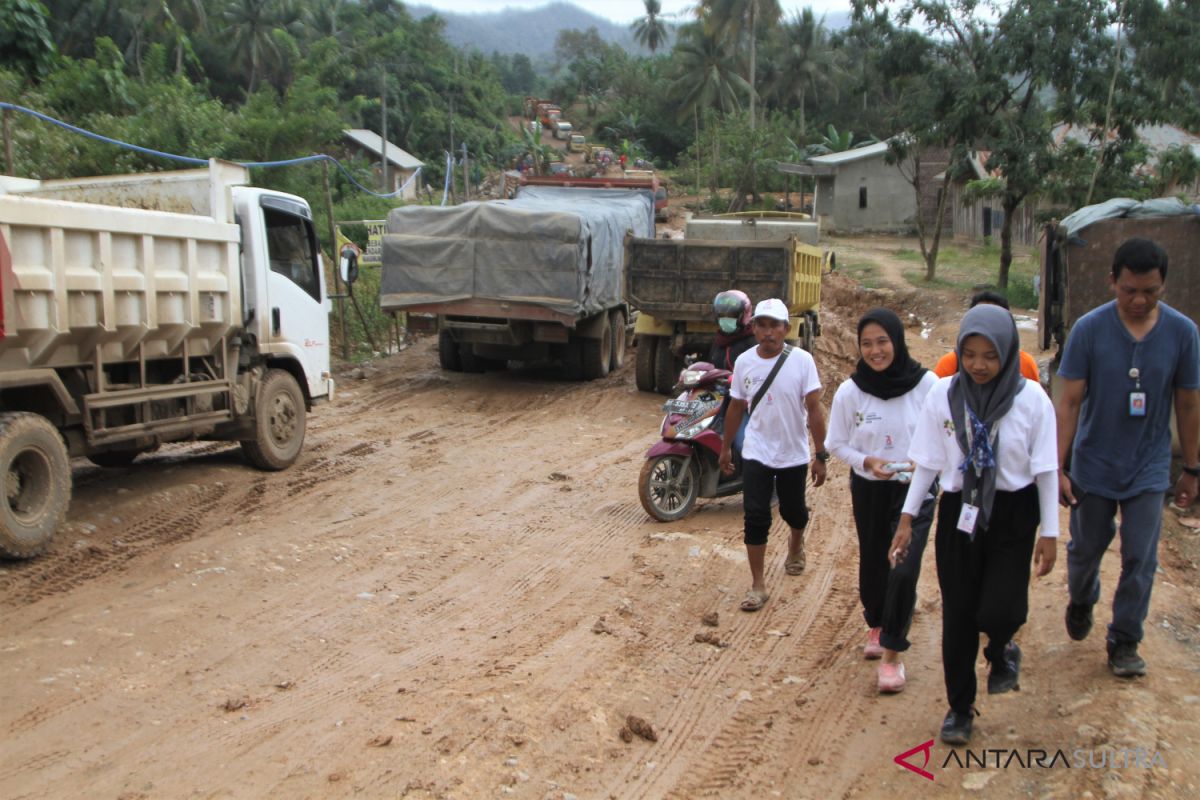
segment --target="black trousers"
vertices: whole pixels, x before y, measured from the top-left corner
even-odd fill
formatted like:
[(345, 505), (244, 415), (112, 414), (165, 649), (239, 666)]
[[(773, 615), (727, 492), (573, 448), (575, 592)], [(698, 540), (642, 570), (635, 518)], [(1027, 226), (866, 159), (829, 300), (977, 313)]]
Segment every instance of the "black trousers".
[(947, 696), (951, 709), (959, 713), (969, 713), (976, 696), (975, 668), (981, 631), (989, 637), (984, 653), (990, 662), (1002, 656), (1003, 649), (1027, 619), (1031, 562), (1040, 515), (1036, 485), (1030, 485), (1015, 492), (996, 491), (991, 518), (985, 530), (976, 529), (974, 539), (956, 528), (962, 504), (962, 492), (943, 493), (939, 506), (936, 533), (936, 563), (943, 604), (943, 628), (942, 651)]
[(865, 479), (852, 472), (850, 478), (851, 497), (860, 550), (859, 569), (859, 593), (868, 627), (881, 628), (880, 643), (884, 648), (903, 652), (911, 646), (907, 636), (912, 620), (923, 553), (926, 546), (936, 503), (934, 497), (927, 497), (912, 524), (912, 540), (905, 560), (893, 569), (889, 561), (889, 550), (908, 490), (908, 484)]
[(779, 469), (767, 466), (752, 460), (745, 460), (743, 466), (744, 543), (748, 545), (766, 545), (772, 518), (770, 505), (773, 490), (778, 495), (780, 515), (791, 528), (802, 529), (807, 526), (809, 517), (805, 496), (808, 464)]

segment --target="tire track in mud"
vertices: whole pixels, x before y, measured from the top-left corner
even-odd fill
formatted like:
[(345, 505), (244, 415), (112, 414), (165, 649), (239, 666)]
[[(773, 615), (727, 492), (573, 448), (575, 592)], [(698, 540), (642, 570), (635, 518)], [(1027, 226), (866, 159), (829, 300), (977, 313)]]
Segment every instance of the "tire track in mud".
[[(776, 588), (764, 611), (743, 620), (728, 637), (731, 647), (699, 668), (680, 693), (671, 712), (660, 727), (670, 733), (632, 763), (607, 787), (607, 792), (622, 797), (686, 797), (721, 794), (732, 788), (763, 753), (768, 738), (781, 732), (764, 724), (762, 691), (756, 688), (749, 700), (734, 702), (717, 690), (727, 678), (757, 684), (765, 677), (774, 689), (787, 674), (815, 675), (837, 647), (853, 638), (856, 611), (855, 576), (839, 567), (852, 543), (847, 533), (831, 543), (824, 532), (832, 526), (824, 515), (816, 513), (807, 538), (809, 562), (800, 596), (779, 600), (792, 576), (785, 576), (778, 558), (767, 570), (768, 583)], [(837, 722), (819, 715), (806, 723), (814, 727), (810, 739), (822, 735)], [(775, 541), (786, 541), (789, 529), (777, 519), (770, 534)], [(776, 638), (766, 631), (778, 629), (789, 636)], [(654, 770), (646, 770), (645, 764), (654, 761)], [(762, 645), (764, 636), (774, 640)]]
[[(536, 561), (533, 569), (506, 578), (505, 574), (528, 562), (519, 551), (503, 548), (503, 552), (456, 573), (446, 590), (452, 601), (441, 595), (428, 598), (413, 614), (406, 626), (414, 630), (452, 630), (465, 620), (473, 631), (495, 631), (495, 638), (482, 640), (466, 661), (441, 675), (442, 687), (452, 687), (457, 681), (479, 676), (502, 678), (513, 674), (557, 640), (577, 634), (577, 625), (562, 628), (546, 627), (538, 622), (558, 605), (558, 596), (569, 589), (574, 576), (565, 565), (578, 562), (612, 547), (613, 540), (647, 521), (638, 503), (605, 505), (606, 517), (595, 528), (585, 527), (583, 536), (569, 536), (559, 562)], [(316, 715), (351, 698), (369, 706), (393, 696), (397, 674), (416, 674), (457, 655), (449, 653), (440, 637), (426, 637), (395, 654), (387, 673), (368, 678), (355, 675), (367, 659), (340, 649), (317, 662), (298, 681), (306, 686), (306, 696), (292, 698), (280, 713), (252, 727), (229, 732), (223, 739), (236, 747), (253, 746), (266, 726), (284, 725)], [(470, 725), (475, 734), (469, 740), (456, 743), (453, 752), (464, 753), (478, 741), (485, 741), (504, 721), (498, 718), (485, 726)], [(521, 527), (514, 536), (534, 544), (540, 534), (560, 532), (541, 521)], [(423, 583), (430, 584), (430, 574), (450, 569), (433, 566), (421, 571)], [(469, 712), (468, 708), (458, 706), (439, 712), (439, 718)], [(463, 585), (475, 587), (471, 592), (458, 591)], [(496, 595), (491, 587), (502, 585), (504, 590)]]
[[(61, 762), (72, 755), (71, 751), (65, 750), (55, 750), (50, 752), (37, 754), (20, 763), (4, 769), (0, 770), (0, 783), (8, 784), (11, 780), (30, 773), (38, 773), (59, 766)], [(20, 800), (24, 798), (40, 798), (46, 795), (41, 792), (13, 796), (10, 800)]]
[(145, 508), (135, 511), (135, 519), (103, 541), (91, 541), (83, 547), (73, 547), (53, 552), (39, 559), (10, 567), (8, 574), (0, 578), (0, 596), (14, 605), (23, 606), (72, 589), (123, 566), (128, 562), (155, 549), (189, 539), (204, 528), (211, 515), (222, 507), (222, 502), (229, 490), (225, 485), (202, 486), (186, 498), (187, 504), (182, 508)]

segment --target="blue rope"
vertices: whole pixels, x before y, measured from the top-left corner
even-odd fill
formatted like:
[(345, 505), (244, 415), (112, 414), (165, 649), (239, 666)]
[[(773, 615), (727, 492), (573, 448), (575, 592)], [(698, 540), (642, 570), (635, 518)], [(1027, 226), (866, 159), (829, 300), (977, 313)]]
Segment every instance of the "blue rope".
[[(28, 108), (6, 102), (0, 101), (0, 109), (18, 111), (88, 138), (143, 154), (200, 166), (207, 166), (209, 160), (168, 153), (128, 143), (86, 130)], [(421, 172), (423, 168), (419, 167), (399, 189), (390, 193), (378, 193), (364, 186), (335, 158), (325, 154), (316, 154), (308, 156), (276, 161), (260, 162), (233, 161), (241, 166), (249, 168), (270, 168), (325, 161), (333, 163), (346, 178), (359, 190), (379, 198), (390, 199), (402, 194)]]

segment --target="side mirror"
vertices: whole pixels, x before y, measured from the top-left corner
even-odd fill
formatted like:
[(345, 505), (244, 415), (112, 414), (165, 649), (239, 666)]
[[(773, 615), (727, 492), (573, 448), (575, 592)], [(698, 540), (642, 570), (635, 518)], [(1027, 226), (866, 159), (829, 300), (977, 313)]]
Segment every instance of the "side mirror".
[(359, 248), (351, 243), (342, 246), (339, 262), (339, 271), (341, 279), (347, 286), (351, 286), (357, 279), (359, 272), (358, 264)]

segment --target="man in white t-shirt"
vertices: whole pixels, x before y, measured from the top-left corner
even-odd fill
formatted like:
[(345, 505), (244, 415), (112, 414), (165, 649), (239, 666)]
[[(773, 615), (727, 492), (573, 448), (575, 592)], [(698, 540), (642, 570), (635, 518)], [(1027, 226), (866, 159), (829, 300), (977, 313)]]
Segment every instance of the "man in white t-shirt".
[[(745, 415), (750, 414), (742, 450), (744, 534), (753, 585), (740, 606), (743, 611), (758, 611), (768, 599), (764, 578), (765, 549), (772, 519), (770, 507), (773, 492), (778, 495), (780, 515), (791, 528), (785, 571), (794, 576), (805, 568), (804, 531), (808, 521), (805, 490), (810, 461), (809, 432), (816, 443), (823, 443), (827, 429), (824, 411), (820, 403), (821, 385), (812, 355), (796, 347), (783, 352), (790, 324), (786, 305), (780, 299), (767, 299), (757, 305), (752, 323), (758, 346), (739, 355), (734, 367), (720, 465), (727, 474), (733, 472), (732, 443)], [(828, 452), (819, 451), (812, 462), (813, 486), (820, 486), (825, 481)]]

